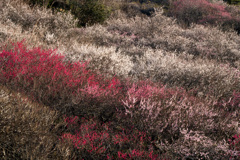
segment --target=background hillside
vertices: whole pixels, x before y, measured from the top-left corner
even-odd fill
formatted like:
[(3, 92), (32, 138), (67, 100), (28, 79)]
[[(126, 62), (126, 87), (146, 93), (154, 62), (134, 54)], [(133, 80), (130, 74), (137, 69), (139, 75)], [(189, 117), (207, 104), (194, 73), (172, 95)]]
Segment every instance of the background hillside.
[(0, 145), (0, 159), (7, 159), (184, 159), (240, 159), (240, 128), (239, 124), (240, 90), (240, 13), (238, 1), (228, 1), (228, 3), (218, 0), (154, 0), (150, 1), (88, 0), (83, 1), (77, 0), (1, 0), (0, 5)]

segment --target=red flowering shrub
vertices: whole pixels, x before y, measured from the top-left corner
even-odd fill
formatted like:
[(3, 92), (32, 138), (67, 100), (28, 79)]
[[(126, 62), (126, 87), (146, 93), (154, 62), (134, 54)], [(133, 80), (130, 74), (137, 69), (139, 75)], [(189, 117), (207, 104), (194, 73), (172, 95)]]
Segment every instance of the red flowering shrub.
[(229, 146), (231, 150), (232, 151), (231, 156), (238, 159), (239, 157), (240, 159), (240, 135), (235, 135), (230, 139), (229, 140)]
[(72, 118), (68, 117), (64, 120), (67, 122), (70, 133), (64, 133), (61, 137), (62, 142), (69, 142), (73, 144), (78, 150), (80, 157), (76, 158), (84, 158), (88, 159), (90, 158), (97, 159), (101, 158), (102, 159), (152, 159), (150, 160), (158, 159), (159, 155), (153, 152), (153, 147), (151, 144), (151, 138), (147, 136), (145, 132), (141, 132), (133, 128), (129, 129), (120, 128), (119, 131), (114, 131), (111, 126), (111, 123), (107, 123), (99, 124), (94, 119), (87, 120), (83, 118), (81, 120), (77, 117)]
[[(205, 117), (213, 118), (209, 115), (219, 115), (210, 111), (207, 103), (197, 103), (196, 97), (190, 97), (188, 93), (183, 89), (177, 87), (173, 89), (159, 83), (155, 83), (148, 81), (143, 81), (132, 83), (114, 78), (107, 78), (93, 71), (87, 69), (86, 63), (74, 62), (69, 62), (65, 60), (63, 56), (57, 55), (51, 50), (45, 51), (38, 48), (29, 50), (24, 47), (22, 43), (18, 43), (14, 49), (9, 51), (5, 50), (0, 53), (0, 83), (4, 84), (14, 90), (20, 91), (38, 102), (43, 103), (60, 111), (67, 116), (79, 116), (74, 118), (66, 118), (68, 125), (66, 131), (62, 132), (61, 140), (65, 143), (70, 143), (70, 146), (74, 146), (74, 155), (77, 159), (81, 158), (88, 159), (158, 159), (160, 152), (168, 156), (175, 152), (166, 144), (173, 145), (182, 140), (183, 134), (180, 129), (185, 128), (192, 130), (196, 128), (204, 128), (207, 132), (212, 128), (204, 127), (209, 124)], [(93, 117), (97, 120), (78, 120), (78, 117)], [(239, 102), (236, 95), (231, 104), (234, 105)], [(162, 148), (162, 143), (166, 145)], [(180, 154), (175, 157), (181, 157)], [(221, 133), (225, 133), (224, 129)], [(223, 122), (222, 126), (226, 125)], [(214, 121), (212, 123), (216, 126)]]
[(179, 20), (184, 23), (188, 25), (192, 23), (204, 23), (213, 24), (222, 23), (222, 22), (231, 20), (232, 18), (231, 14), (225, 10), (225, 6), (216, 3), (212, 3), (207, 0), (178, 0), (173, 2), (171, 7), (170, 9), (170, 13)]
[(235, 105), (236, 108), (240, 108), (240, 92), (235, 92), (234, 91), (233, 96), (230, 101), (230, 104), (233, 108)]
[(221, 107), (227, 111), (229, 112), (229, 111), (233, 112), (237, 110), (239, 110), (240, 106), (240, 93), (238, 92), (233, 92), (232, 97), (230, 97), (227, 101), (226, 99), (220, 100), (217, 104), (216, 102), (216, 106)]
[[(18, 43), (13, 50), (9, 51), (3, 50), (0, 55), (0, 64), (1, 62), (0, 71), (0, 82), (14, 89), (22, 92), (28, 95), (33, 99), (56, 108), (64, 112), (78, 112), (84, 115), (90, 110), (95, 112), (96, 114), (105, 110), (112, 111), (113, 103), (117, 106), (119, 101), (118, 99), (121, 94), (121, 84), (119, 80), (115, 78), (106, 78), (87, 69), (87, 63), (73, 62), (64, 62), (64, 56), (55, 54), (54, 50), (45, 51), (38, 48), (28, 50), (22, 43)], [(96, 108), (85, 107), (89, 105)], [(101, 108), (101, 104), (103, 104)]]
[(0, 56), (0, 61), (1, 65), (0, 70), (1, 77), (0, 82), (5, 84), (15, 89), (23, 92), (29, 95), (34, 99), (47, 105), (52, 106), (70, 115), (74, 115), (78, 114), (84, 115), (90, 112), (95, 115), (99, 115), (103, 113), (110, 112), (109, 115), (113, 113), (116, 107), (123, 107), (122, 101), (129, 94), (139, 99), (146, 98), (152, 98), (156, 97), (158, 99), (168, 98), (175, 94), (177, 91), (170, 89), (166, 89), (162, 84), (156, 84), (144, 81), (133, 84), (129, 83), (124, 83), (115, 77), (111, 78), (106, 78), (87, 69), (87, 63), (73, 62), (64, 62), (64, 56), (55, 54), (54, 50), (50, 50), (46, 51), (39, 48), (29, 50), (22, 43), (18, 43), (13, 50), (9, 51), (3, 50)]

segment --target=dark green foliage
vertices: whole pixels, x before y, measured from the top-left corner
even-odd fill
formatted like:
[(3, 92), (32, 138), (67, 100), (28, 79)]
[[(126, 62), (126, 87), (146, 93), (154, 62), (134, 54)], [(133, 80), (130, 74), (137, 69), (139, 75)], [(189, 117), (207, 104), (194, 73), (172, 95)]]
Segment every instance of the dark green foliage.
[(38, 5), (43, 6), (48, 8), (52, 8), (54, 10), (64, 9), (65, 10), (71, 10), (71, 12), (79, 21), (79, 26), (94, 25), (92, 24), (99, 23), (103, 23), (108, 17), (111, 11), (98, 0), (24, 0), (28, 3), (32, 5)]
[(38, 5), (42, 6), (49, 7), (54, 3), (54, 0), (25, 0), (26, 2), (32, 5)]
[(229, 4), (236, 5), (240, 5), (240, 0), (223, 0)]
[(72, 13), (74, 15), (79, 19), (79, 25), (81, 26), (92, 25), (96, 23), (102, 23), (108, 18), (110, 11), (102, 4), (97, 0), (87, 0), (83, 1), (77, 0), (72, 0), (74, 1), (70, 1), (68, 5), (69, 5)]

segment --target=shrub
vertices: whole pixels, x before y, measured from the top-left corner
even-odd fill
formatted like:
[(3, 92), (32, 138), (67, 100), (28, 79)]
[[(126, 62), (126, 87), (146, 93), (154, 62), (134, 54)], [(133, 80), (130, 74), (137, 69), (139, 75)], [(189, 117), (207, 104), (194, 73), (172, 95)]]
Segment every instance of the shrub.
[(228, 112), (233, 112), (239, 110), (240, 106), (240, 92), (236, 92), (234, 91), (232, 95), (232, 97), (231, 97), (227, 100), (223, 99), (217, 103), (217, 106), (222, 108), (226, 110)]
[(174, 16), (181, 22), (187, 25), (188, 27), (192, 23), (197, 23), (206, 24), (204, 23), (213, 24), (218, 24), (232, 19), (232, 17), (230, 13), (225, 10), (225, 6), (216, 3), (212, 3), (207, 0), (178, 0), (173, 2), (170, 8), (170, 14)]
[[(42, 103), (54, 108), (66, 116), (93, 117), (100, 121), (101, 124), (93, 126), (89, 131), (88, 126), (84, 125), (85, 122), (75, 122), (76, 118), (69, 118), (65, 120), (69, 123), (70, 130), (62, 134), (64, 142), (69, 143), (75, 146), (74, 152), (83, 158), (89, 159), (99, 157), (106, 160), (108, 153), (114, 153), (112, 158), (127, 159), (131, 157), (139, 159), (151, 156), (152, 148), (147, 146), (152, 144), (156, 147), (153, 151), (180, 158), (185, 156), (198, 157), (217, 159), (222, 156), (227, 152), (224, 140), (231, 135), (236, 134), (236, 126), (234, 122), (237, 118), (232, 114), (230, 118), (227, 111), (213, 108), (213, 104), (211, 100), (202, 101), (202, 100), (192, 96), (183, 89), (176, 88), (172, 89), (158, 83), (153, 83), (150, 81), (142, 81), (134, 83), (127, 83), (116, 78), (107, 78), (87, 69), (87, 65), (83, 63), (65, 61), (64, 57), (56, 54), (50, 50), (46, 51), (39, 48), (28, 50), (20, 42), (13, 50), (9, 51), (4, 50), (0, 54), (0, 83), (17, 91), (21, 91), (26, 95), (40, 103)], [(185, 143), (189, 136), (187, 130), (191, 130), (205, 141), (200, 141), (192, 136), (190, 143)], [(235, 92), (229, 105), (239, 105), (239, 93)], [(154, 140), (142, 140), (143, 131)], [(111, 122), (111, 128), (114, 130), (108, 130), (105, 124)], [(199, 141), (196, 147), (191, 149), (192, 145), (197, 143), (195, 141)], [(104, 136), (108, 134), (111, 135), (109, 140)], [(140, 139), (133, 137), (140, 134)], [(135, 126), (134, 130), (130, 130), (131, 126)], [(71, 123), (77, 126), (72, 128)], [(93, 123), (90, 120), (90, 127)]]
[(98, 23), (102, 23), (107, 19), (110, 14), (110, 10), (100, 2), (98, 1), (100, 0), (83, 0), (85, 1), (77, 0), (73, 0), (69, 1), (65, 0), (61, 1), (57, 0), (58, 1), (50, 0), (25, 0), (29, 3), (33, 5), (38, 5), (43, 6), (49, 8), (55, 9), (59, 11), (67, 10), (71, 10), (71, 13), (77, 17), (79, 21), (79, 26), (94, 25), (92, 24)]
[(223, 0), (229, 4), (238, 5), (240, 5), (240, 0)]
[(53, 5), (54, 2), (55, 4), (55, 1), (53, 0), (23, 0), (26, 2), (30, 4), (31, 5), (38, 5), (46, 7), (49, 7)]
[(240, 17), (239, 19), (240, 15), (240, 9), (239, 7), (240, 5), (237, 6), (233, 5), (228, 5), (226, 8), (227, 11), (231, 13), (234, 18), (232, 20), (228, 21), (227, 20), (227, 25), (230, 25), (234, 28), (235, 32), (236, 30), (239, 36), (240, 33)]
[(136, 3), (124, 3), (121, 7), (120, 9), (125, 13), (127, 13), (125, 14), (129, 17), (134, 17), (141, 14), (140, 9), (140, 5)]
[(71, 159), (71, 150), (69, 153), (69, 149), (73, 146), (68, 146), (65, 144), (61, 144), (58, 140), (58, 135), (60, 135), (65, 127), (64, 128), (65, 123), (61, 116), (55, 111), (46, 106), (41, 105), (37, 103), (33, 103), (26, 97), (14, 91), (0, 85), (0, 124), (1, 128), (0, 133), (0, 159), (39, 159), (43, 160), (54, 159)]
[(93, 159), (142, 159), (157, 160), (159, 156), (155, 150), (154, 152), (151, 142), (151, 138), (147, 136), (145, 132), (138, 131), (132, 127), (131, 129), (128, 129), (120, 127), (118, 130), (113, 130), (111, 123), (105, 123), (101, 124), (96, 121), (97, 120), (91, 119), (88, 120), (84, 118), (79, 119), (76, 115), (75, 117), (66, 117), (66, 121), (68, 125), (68, 132), (62, 134), (61, 139), (64, 143), (68, 142), (74, 146), (78, 151), (80, 156), (76, 158)]
[(238, 159), (240, 158), (240, 133), (238, 136), (237, 134), (235, 135), (230, 139), (228, 140), (230, 149), (231, 149), (231, 158)]
[[(98, 111), (103, 112), (108, 112), (114, 109), (113, 103), (116, 105), (118, 101), (117, 99), (118, 95), (121, 95), (121, 84), (119, 80), (115, 78), (106, 79), (100, 75), (98, 75), (86, 68), (86, 63), (75, 62), (71, 63), (64, 62), (64, 57), (53, 53), (55, 52), (51, 50), (46, 51), (36, 48), (31, 50), (27, 50), (22, 43), (18, 43), (13, 51), (3, 51), (0, 55), (0, 63), (2, 64), (0, 68), (0, 83), (6, 84), (13, 89), (23, 92), (31, 96), (33, 99), (56, 108), (65, 113), (87, 115), (87, 112), (97, 115)], [(103, 107), (108, 111), (102, 111)], [(86, 108), (86, 105), (92, 106)]]
[(70, 1), (69, 5), (72, 13), (74, 15), (79, 19), (79, 25), (81, 26), (92, 25), (96, 23), (103, 23), (108, 17), (110, 13), (109, 9), (97, 0), (86, 0), (82, 1), (76, 0), (72, 0), (74, 1)]

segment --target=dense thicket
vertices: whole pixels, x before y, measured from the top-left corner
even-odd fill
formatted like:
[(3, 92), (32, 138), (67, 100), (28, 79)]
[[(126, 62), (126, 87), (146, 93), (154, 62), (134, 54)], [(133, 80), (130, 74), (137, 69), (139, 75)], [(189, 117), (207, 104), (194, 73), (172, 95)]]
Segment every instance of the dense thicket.
[[(238, 8), (219, 1), (195, 0), (183, 0), (169, 1), (168, 6), (163, 8), (155, 3), (146, 3), (142, 1), (119, 1), (115, 0), (93, 1), (92, 5), (99, 5), (106, 9), (111, 11), (107, 18), (100, 22), (93, 18), (88, 20), (83, 24), (84, 17), (78, 19), (72, 14), (74, 10), (78, 13), (79, 9), (91, 1), (71, 1), (76, 3), (70, 13), (70, 1), (39, 1), (30, 5), (24, 0), (1, 0), (0, 8), (0, 70), (0, 159), (140, 159), (239, 159), (240, 147), (240, 109), (240, 37), (236, 31), (240, 12)], [(103, 13), (101, 7), (92, 8)], [(92, 10), (84, 10), (86, 14)], [(86, 27), (79, 27), (80, 23)]]

